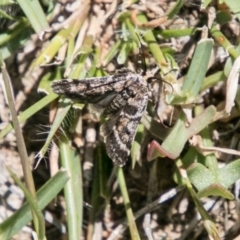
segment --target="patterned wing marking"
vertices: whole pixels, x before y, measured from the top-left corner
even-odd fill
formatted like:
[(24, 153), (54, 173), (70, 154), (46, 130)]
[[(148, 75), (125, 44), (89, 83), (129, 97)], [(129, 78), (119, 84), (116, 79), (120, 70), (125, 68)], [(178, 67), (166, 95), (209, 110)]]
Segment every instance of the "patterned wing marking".
[(120, 166), (123, 166), (127, 161), (132, 143), (136, 134), (136, 130), (140, 120), (147, 105), (148, 99), (148, 91), (147, 84), (141, 75), (135, 74), (128, 70), (125, 69), (121, 70), (115, 75), (97, 78), (90, 78), (82, 80), (73, 80), (65, 79), (58, 81), (54, 81), (51, 86), (55, 93), (65, 95), (80, 102), (86, 102), (92, 104), (95, 110), (104, 109), (104, 115), (109, 116), (109, 118), (105, 124), (101, 127), (101, 132), (104, 138), (104, 142), (106, 143), (107, 152), (109, 156), (114, 162)]
[[(72, 99), (76, 99), (80, 102), (86, 102), (95, 104), (101, 101), (105, 98), (108, 98), (109, 95), (113, 96), (120, 92), (129, 87), (136, 78), (136, 74), (129, 72), (119, 74), (110, 76), (102, 77), (88, 78), (81, 80), (64, 79), (60, 80), (53, 81), (51, 85), (53, 91), (58, 94), (64, 95)], [(111, 99), (107, 102), (111, 101)]]
[(136, 130), (140, 120), (146, 108), (148, 100), (148, 92), (147, 87), (139, 83), (134, 83), (130, 86), (138, 90), (134, 97), (129, 98), (126, 104), (123, 108), (119, 110), (119, 112), (108, 120), (101, 128), (101, 132), (104, 137), (104, 140), (106, 144), (107, 152), (109, 156), (117, 165), (121, 166), (125, 165), (126, 162), (130, 153), (131, 146), (136, 134)]

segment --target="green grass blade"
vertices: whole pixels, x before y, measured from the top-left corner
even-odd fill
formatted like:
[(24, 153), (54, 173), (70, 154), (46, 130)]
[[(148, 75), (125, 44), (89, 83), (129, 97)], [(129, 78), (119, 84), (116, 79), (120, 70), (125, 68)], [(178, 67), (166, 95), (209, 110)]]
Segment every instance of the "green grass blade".
[(223, 71), (219, 71), (205, 78), (200, 89), (200, 91), (203, 91), (210, 88), (219, 82), (222, 81), (226, 80), (226, 76), (225, 76)]
[[(23, 112), (18, 116), (19, 122), (20, 123), (22, 123), (39, 111), (44, 107), (54, 100), (54, 99), (58, 98), (58, 95), (54, 93), (51, 93), (43, 98), (39, 101), (34, 104), (26, 110)], [(0, 133), (0, 139), (2, 138), (9, 132), (14, 128), (10, 122)]]
[(13, 26), (8, 30), (0, 34), (0, 46), (1, 46), (7, 43), (16, 37), (18, 37), (17, 41), (18, 40), (19, 41), (20, 36), (19, 36), (26, 27), (30, 25), (26, 19), (22, 19), (24, 20), (18, 22), (18, 23)]
[(128, 56), (132, 49), (132, 44), (129, 42), (124, 42), (122, 45), (119, 53), (117, 59), (118, 64), (120, 64), (121, 65), (125, 63), (128, 57)]
[(82, 226), (83, 202), (82, 176), (81, 169), (81, 163), (79, 158), (79, 154), (71, 148), (70, 140), (63, 133), (59, 136), (60, 143), (59, 143), (61, 163), (63, 167), (67, 169), (71, 177), (67, 184), (66, 184), (64, 188), (64, 192), (66, 203), (67, 216), (68, 232), (68, 239), (80, 239), (81, 237)]
[[(28, 203), (26, 203), (10, 217), (7, 220), (0, 224), (0, 239), (3, 240), (7, 240), (9, 239), (18, 232), (33, 219), (32, 218), (30, 207)], [(52, 201), (61, 190), (69, 179), (69, 175), (66, 170), (61, 169), (58, 173), (51, 178), (37, 193), (38, 204), (40, 209), (44, 209), (49, 202)]]
[(120, 48), (120, 46), (122, 42), (121, 40), (118, 40), (110, 49), (107, 54), (104, 60), (103, 61), (102, 66), (106, 66), (116, 55), (118, 52)]
[(52, 140), (56, 132), (60, 126), (63, 121), (63, 120), (66, 116), (72, 105), (71, 103), (72, 103), (69, 99), (65, 99), (60, 103), (59, 110), (58, 108), (57, 114), (52, 125), (49, 133), (44, 145), (36, 156), (36, 157), (40, 157), (38, 158), (42, 159), (47, 151)]
[(124, 204), (129, 226), (131, 237), (132, 240), (139, 240), (141, 239), (139, 235), (138, 230), (136, 225), (134, 216), (132, 211), (131, 204), (129, 197), (125, 180), (123, 170), (122, 168), (118, 167), (117, 172), (117, 177), (119, 185), (123, 198)]
[(235, 48), (231, 43), (219, 29), (217, 24), (213, 24), (212, 29), (211, 27), (210, 32), (215, 41), (218, 42), (226, 51), (227, 52), (235, 59), (239, 56), (239, 54), (237, 50)]
[(17, 0), (17, 1), (25, 14), (30, 22), (32, 26), (35, 31), (39, 36), (41, 39), (44, 32), (50, 29), (44, 13), (40, 4), (39, 4), (38, 0)]
[(160, 29), (153, 30), (153, 32), (155, 35), (159, 34), (165, 39), (180, 37), (185, 36), (190, 36), (196, 34), (197, 31), (200, 31), (196, 28), (187, 28), (183, 29), (167, 29), (161, 30), (163, 29), (159, 30)]
[(177, 0), (175, 4), (170, 10), (167, 14), (168, 18), (170, 19), (176, 16), (184, 4), (185, 1), (183, 0)]
[(183, 85), (182, 87), (182, 91), (188, 94), (190, 99), (187, 100), (190, 100), (191, 98), (195, 99), (195, 98), (198, 94), (203, 82), (207, 70), (208, 64), (210, 57), (213, 44), (213, 43), (212, 39), (205, 39), (201, 41), (198, 44), (196, 49), (188, 72)]
[(38, 226), (37, 233), (39, 240), (41, 240), (46, 239), (45, 234), (45, 224), (43, 216), (40, 209), (38, 205), (38, 202), (33, 197), (26, 187), (24, 185), (12, 171), (8, 168), (7, 169), (11, 176), (14, 180), (15, 182), (21, 189), (24, 193), (24, 195), (26, 198), (30, 206), (32, 211), (34, 211), (34, 212), (38, 219)]
[[(30, 166), (30, 160), (29, 160), (27, 151), (25, 143), (19, 121), (18, 122), (17, 112), (15, 108), (15, 100), (13, 94), (13, 89), (10, 77), (7, 70), (5, 63), (2, 58), (1, 53), (0, 54), (0, 64), (2, 72), (3, 80), (4, 84), (9, 107), (15, 132), (18, 151), (20, 158), (23, 172), (24, 176), (24, 180), (29, 191), (34, 199), (36, 200), (36, 191)], [(38, 228), (39, 224), (38, 219), (33, 209), (32, 211), (34, 226), (37, 232), (38, 232)]]

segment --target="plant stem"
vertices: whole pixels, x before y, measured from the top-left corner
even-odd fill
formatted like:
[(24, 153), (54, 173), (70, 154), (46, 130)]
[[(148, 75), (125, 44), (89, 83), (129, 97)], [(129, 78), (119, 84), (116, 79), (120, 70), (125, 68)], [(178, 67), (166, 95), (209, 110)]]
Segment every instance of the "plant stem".
[[(2, 71), (5, 88), (10, 111), (12, 116), (13, 128), (14, 126), (16, 137), (18, 150), (21, 161), (22, 169), (23, 167), (24, 178), (27, 188), (30, 192), (35, 200), (36, 201), (37, 201), (36, 192), (32, 174), (31, 172), (30, 163), (26, 149), (25, 143), (23, 137), (21, 130), (20, 125), (18, 121), (17, 114), (14, 101), (13, 92), (11, 86), (11, 81), (7, 71), (6, 66), (0, 55), (0, 63)], [(38, 232), (38, 220), (36, 214), (32, 211), (34, 225), (37, 232)]]

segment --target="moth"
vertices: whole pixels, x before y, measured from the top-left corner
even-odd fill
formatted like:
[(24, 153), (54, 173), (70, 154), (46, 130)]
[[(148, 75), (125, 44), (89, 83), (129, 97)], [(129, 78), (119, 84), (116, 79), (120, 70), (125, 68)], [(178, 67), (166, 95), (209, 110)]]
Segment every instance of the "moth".
[(115, 75), (100, 77), (96, 77), (74, 80), (70, 79), (54, 80), (51, 86), (53, 91), (58, 94), (68, 97), (82, 103), (88, 103), (93, 105), (94, 109), (101, 111), (104, 116), (108, 117), (108, 120), (101, 126), (100, 131), (105, 143), (108, 156), (112, 159), (114, 163), (121, 167), (124, 166), (129, 157), (131, 146), (136, 134), (137, 127), (147, 106), (148, 100), (148, 86), (146, 81), (142, 75), (134, 73), (128, 69), (124, 68), (118, 71)]

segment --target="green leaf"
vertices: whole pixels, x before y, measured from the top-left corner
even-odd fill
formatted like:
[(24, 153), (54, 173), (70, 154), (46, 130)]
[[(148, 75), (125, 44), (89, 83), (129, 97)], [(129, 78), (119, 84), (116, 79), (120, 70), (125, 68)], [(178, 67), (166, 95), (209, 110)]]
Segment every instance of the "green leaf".
[(205, 167), (206, 157), (199, 153), (195, 147), (190, 147), (187, 152), (184, 156), (182, 160), (183, 165), (184, 169), (186, 169), (192, 164), (196, 162), (203, 164)]
[(218, 11), (216, 17), (218, 23), (221, 24), (225, 24), (231, 21), (232, 18), (230, 12), (222, 11)]
[(166, 138), (170, 131), (170, 129), (165, 127), (153, 118), (147, 115), (148, 114), (143, 114), (141, 121), (145, 128), (154, 136), (161, 140), (164, 140)]
[(219, 182), (226, 188), (228, 188), (229, 187), (239, 179), (240, 179), (240, 159), (237, 159), (223, 167), (219, 169)]
[(201, 114), (194, 118), (190, 126), (188, 127), (185, 126), (185, 118), (183, 114), (181, 115), (175, 124), (174, 127), (168, 136), (165, 140), (162, 145), (163, 149), (167, 152), (174, 156), (174, 158), (177, 158), (180, 154), (187, 140), (192, 136), (198, 133), (207, 126), (209, 125), (213, 118), (216, 112), (216, 110), (214, 106), (210, 106), (204, 110)]
[(197, 195), (199, 198), (209, 196), (220, 196), (227, 199), (234, 199), (234, 197), (231, 192), (230, 192), (222, 185), (222, 181), (221, 181), (214, 177), (214, 176), (211, 171), (201, 164), (199, 163), (194, 163), (187, 169), (187, 173), (189, 178), (193, 185), (197, 188), (198, 192)]
[(207, 168), (203, 165), (199, 163), (195, 163), (190, 166), (187, 170), (188, 176), (193, 185), (199, 190), (198, 194), (196, 194), (200, 197), (213, 196), (220, 196), (229, 199), (234, 199), (234, 195), (226, 189), (229, 187), (239, 179), (240, 179), (240, 159), (239, 159), (221, 168), (216, 170), (214, 174), (211, 170)]
[(204, 189), (203, 190), (198, 192), (197, 195), (199, 198), (211, 196), (215, 196), (225, 198), (231, 200), (235, 199), (234, 198), (234, 195), (220, 184), (213, 184), (208, 187)]
[(159, 143), (154, 140), (153, 140), (150, 145), (149, 150), (148, 148), (148, 153), (147, 157), (148, 161), (150, 161), (160, 156), (161, 157), (165, 157), (165, 156), (171, 159), (174, 159), (175, 157), (175, 155), (172, 155), (171, 152), (167, 152)]
[(216, 182), (215, 176), (212, 173), (212, 172), (203, 165), (199, 163), (194, 163), (187, 169), (187, 173), (189, 178), (192, 183), (197, 189), (199, 191), (200, 191), (208, 187)]
[(200, 90), (201, 92), (205, 90), (210, 88), (215, 85), (219, 82), (221, 81), (225, 81), (226, 80), (226, 76), (223, 71), (219, 71), (206, 77), (204, 80)]
[(192, 100), (193, 101), (199, 92), (200, 89), (207, 71), (208, 64), (210, 57), (213, 44), (213, 40), (211, 39), (203, 39), (198, 43), (188, 72), (183, 84), (182, 89), (183, 92), (189, 95), (189, 99), (186, 101), (188, 102)]

